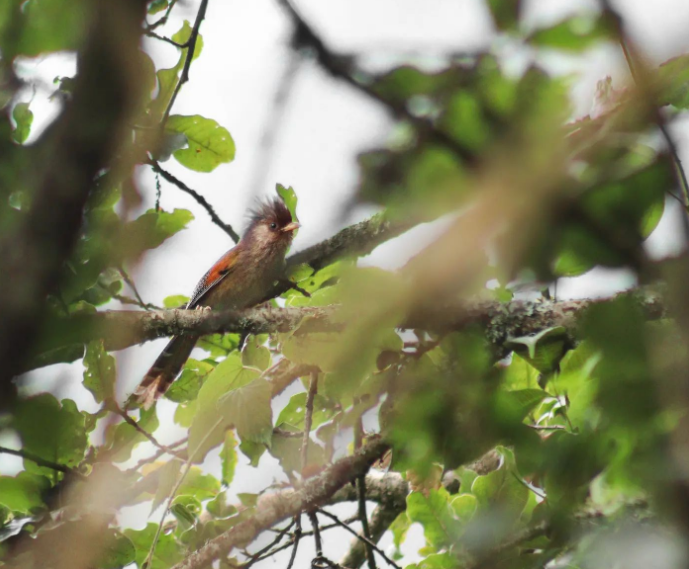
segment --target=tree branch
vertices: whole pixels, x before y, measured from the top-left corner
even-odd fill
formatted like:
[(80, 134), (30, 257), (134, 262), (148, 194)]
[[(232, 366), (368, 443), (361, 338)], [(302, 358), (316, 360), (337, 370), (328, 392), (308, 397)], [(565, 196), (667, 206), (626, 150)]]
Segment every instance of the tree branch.
[(59, 118), (47, 130), (37, 145), (32, 163), (38, 170), (36, 177), (26, 177), (37, 180), (32, 197), (32, 206), (0, 240), (0, 275), (4, 275), (0, 296), (0, 358), (0, 410), (11, 405), (15, 394), (10, 380), (18, 371), (35, 336), (44, 314), (46, 296), (54, 291), (59, 281), (64, 261), (70, 253), (80, 230), (84, 205), (98, 173), (108, 166), (124, 135), (123, 125), (127, 124), (141, 97), (145, 81), (140, 79), (137, 52), (146, 3), (140, 0), (113, 2), (102, 0), (89, 3), (89, 21), (85, 28), (90, 32), (79, 58), (79, 67), (72, 98)]
[(189, 38), (186, 44), (187, 53), (180, 78), (176, 85), (161, 121), (159, 130), (163, 131), (180, 90), (183, 84), (189, 80), (189, 71), (193, 58), (201, 24), (205, 17), (209, 0), (201, 0), (195, 21)]
[[(102, 338), (107, 350), (116, 350), (160, 337), (178, 335), (202, 335), (227, 332), (254, 334), (286, 332), (299, 328), (299, 333), (307, 333), (342, 330), (343, 324), (330, 321), (339, 307), (334, 305), (323, 307), (261, 307), (238, 311), (200, 311), (179, 309), (160, 311), (107, 311), (90, 314), (80, 314), (48, 321), (46, 335), (38, 345), (45, 351)], [(532, 335), (552, 326), (562, 326), (574, 342), (580, 317), (591, 305), (608, 302), (612, 299), (586, 299), (559, 302), (549, 301), (513, 301), (505, 304), (495, 301), (435, 302), (429, 301), (417, 307), (397, 324), (400, 328), (421, 329), (442, 333), (461, 330), (474, 326), (482, 327), (489, 343), (501, 349), (510, 338)], [(666, 308), (661, 296), (645, 289), (621, 293), (615, 297), (630, 296), (635, 299), (648, 320), (656, 320), (667, 316)], [(299, 370), (297, 377), (304, 375), (305, 370)], [(308, 322), (299, 327), (307, 316)]]
[(16, 450), (0, 446), (0, 453), (8, 454), (20, 457), (26, 460), (30, 460), (39, 466), (46, 467), (59, 472), (77, 477), (83, 480), (87, 478), (82, 474), (69, 467), (50, 461), (44, 459), (39, 456), (24, 450)]
[(212, 222), (228, 234), (235, 244), (240, 240), (239, 234), (233, 229), (231, 225), (225, 223), (217, 214), (212, 206), (204, 197), (166, 170), (162, 168), (158, 162), (154, 160), (148, 160), (148, 163), (154, 171), (163, 177), (164, 179), (192, 197), (195, 201), (205, 209), (211, 218)]
[(286, 490), (262, 497), (258, 503), (255, 514), (209, 541), (198, 550), (173, 567), (173, 569), (201, 569), (229, 552), (239, 544), (251, 542), (259, 534), (281, 521), (324, 503), (338, 490), (366, 469), (386, 452), (389, 447), (383, 440), (376, 440), (366, 445), (357, 453), (339, 460), (330, 466), (320, 475), (307, 479), (300, 491)]

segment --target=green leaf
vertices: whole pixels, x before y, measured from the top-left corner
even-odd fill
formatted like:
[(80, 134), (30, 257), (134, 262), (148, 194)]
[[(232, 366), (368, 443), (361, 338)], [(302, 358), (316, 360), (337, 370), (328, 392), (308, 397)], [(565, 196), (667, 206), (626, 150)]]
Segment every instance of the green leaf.
[(283, 200), (288, 208), (291, 214), (293, 221), (298, 221), (298, 219), (296, 211), (298, 199), (296, 193), (292, 187), (285, 187), (280, 184), (276, 184), (276, 190), (278, 194)]
[(215, 519), (225, 519), (237, 514), (237, 508), (228, 503), (226, 492), (222, 491), (216, 497), (207, 504), (207, 510)]
[(424, 529), (424, 533), (427, 543), (437, 549), (448, 545), (454, 542), (458, 535), (458, 522), (454, 517), (449, 504), (450, 494), (442, 488), (437, 490), (431, 488), (427, 496), (420, 492), (415, 491), (410, 493), (407, 498), (407, 513), (411, 521), (421, 523)]
[[(258, 405), (259, 401), (249, 401), (252, 394), (256, 395), (255, 388), (247, 389), (250, 384), (259, 377), (260, 372), (252, 368), (244, 368), (238, 354), (232, 353), (211, 372), (199, 392), (198, 399), (198, 410), (190, 427), (189, 440), (189, 452), (195, 462), (202, 462), (208, 450), (223, 443), (225, 431), (235, 424), (241, 437), (238, 423), (242, 423), (243, 430), (252, 420), (252, 415), (265, 421), (265, 408), (261, 414)], [(226, 407), (233, 408), (234, 406), (253, 402), (257, 404), (256, 409), (251, 406), (241, 409), (238, 415), (228, 414)], [(227, 400), (221, 399), (227, 394), (235, 396)], [(270, 399), (268, 399), (268, 410), (270, 411)]]
[(186, 306), (190, 300), (188, 296), (182, 295), (173, 295), (167, 297), (163, 300), (163, 304), (164, 308), (169, 309), (176, 309), (181, 308)]
[(33, 114), (29, 107), (29, 103), (18, 103), (14, 108), (12, 112), (12, 117), (16, 125), (12, 133), (12, 139), (19, 144), (23, 144), (27, 139), (30, 133), (31, 126), (33, 122)]
[(233, 422), (239, 436), (244, 440), (270, 445), (272, 434), (272, 410), (271, 406), (272, 394), (271, 384), (266, 380), (259, 377), (249, 383), (225, 393), (219, 400), (218, 405), (220, 412), (229, 417), (233, 417)]
[(260, 444), (249, 441), (241, 441), (239, 448), (242, 453), (248, 458), (252, 467), (257, 467), (259, 463), (261, 457), (266, 450), (266, 446), (264, 444)]
[(160, 505), (168, 499), (178, 480), (182, 465), (181, 461), (175, 460), (170, 460), (161, 467), (159, 473), (159, 477), (154, 498), (152, 502), (150, 513), (152, 514)]
[(497, 412), (501, 417), (518, 422), (523, 421), (530, 412), (542, 401), (549, 395), (541, 389), (523, 389), (514, 391), (502, 391), (497, 394)]
[(153, 0), (150, 4), (148, 8), (148, 14), (153, 15), (167, 9), (169, 3), (168, 0)]
[(217, 496), (220, 491), (220, 482), (213, 476), (209, 474), (203, 474), (203, 471), (197, 467), (192, 467), (188, 472), (179, 488), (177, 492), (179, 496), (186, 495), (193, 496), (196, 500), (203, 501)]
[(104, 569), (118, 569), (126, 566), (134, 562), (136, 557), (136, 548), (130, 539), (118, 531), (108, 530), (109, 535), (105, 541), (106, 544), (104, 550), (95, 566)]
[(478, 502), (476, 497), (471, 494), (460, 494), (452, 499), (450, 505), (458, 519), (465, 523), (469, 522), (478, 508)]
[(484, 476), (477, 476), (472, 485), (471, 492), (477, 499), (481, 507), (499, 506), (504, 516), (517, 519), (527, 503), (529, 491), (521, 481), (514, 460), (514, 453), (502, 447), (500, 451), (503, 456), (503, 461), (500, 468)]
[(131, 260), (137, 259), (144, 251), (158, 247), (167, 239), (185, 228), (194, 217), (190, 211), (183, 209), (176, 209), (172, 212), (158, 211), (151, 209), (133, 221), (126, 223), (123, 228), (121, 241), (119, 245), (119, 253), (124, 259)]
[(215, 121), (198, 115), (189, 116), (171, 115), (166, 124), (166, 130), (184, 134), (188, 140), (188, 148), (174, 151), (173, 156), (183, 165), (192, 170), (200, 172), (210, 172), (223, 163), (230, 163), (235, 157), (235, 144), (229, 132)]
[(556, 370), (559, 363), (565, 353), (568, 342), (567, 331), (563, 326), (557, 326), (545, 329), (535, 334), (529, 336), (515, 337), (511, 337), (506, 341), (506, 345), (511, 348), (534, 367), (543, 373), (548, 373)]
[(165, 395), (166, 398), (177, 403), (185, 403), (195, 400), (203, 383), (208, 376), (214, 369), (214, 365), (205, 361), (201, 361), (190, 358), (186, 362), (180, 377), (173, 383)]
[(114, 397), (114, 392), (116, 377), (116, 368), (115, 359), (105, 350), (103, 340), (95, 340), (88, 344), (84, 360), (84, 379), (83, 383), (84, 387), (90, 391), (97, 403), (101, 403)]
[(50, 483), (48, 479), (43, 476), (38, 475), (27, 472), (20, 472), (16, 477), (4, 476), (0, 476), (0, 504), (15, 512), (29, 514), (36, 510), (41, 509), (45, 507), (42, 497), (43, 493), (50, 487)]
[[(149, 110), (152, 123), (158, 123), (162, 118), (170, 102), (179, 79), (179, 73), (182, 69), (184, 65), (188, 47), (181, 50), (177, 64), (171, 68), (158, 71), (157, 75), (159, 90), (155, 100), (152, 101)], [(181, 29), (173, 35), (171, 39), (180, 44), (186, 43), (190, 37), (192, 30), (190, 23), (185, 20)], [(200, 55), (204, 46), (202, 37), (200, 33), (197, 37), (193, 60), (196, 60)]]
[[(122, 422), (106, 430), (106, 446), (109, 448), (118, 449), (116, 453), (112, 457), (115, 462), (125, 461), (129, 458), (134, 447), (140, 443), (148, 440), (145, 436), (131, 425), (125, 422)], [(140, 418), (138, 422), (139, 427), (149, 433), (153, 433), (159, 427), (159, 422), (156, 413), (156, 407), (147, 410), (141, 411)]]
[[(147, 569), (168, 569), (184, 558), (182, 547), (172, 535), (165, 532), (161, 532), (152, 556), (151, 563)], [(136, 550), (136, 562), (138, 567), (142, 567), (146, 559), (159, 525), (155, 523), (148, 523), (145, 529), (139, 531), (128, 529), (124, 531), (124, 535), (130, 539)]]
[(689, 54), (684, 54), (664, 62), (658, 69), (658, 76), (660, 84), (660, 88), (659, 99), (662, 104), (670, 104), (675, 106), (680, 109), (685, 109), (689, 108)]
[[(13, 422), (22, 440), (22, 448), (27, 451), (47, 460), (69, 467), (76, 467), (83, 459), (87, 444), (84, 417), (79, 411), (73, 401), (66, 399), (60, 404), (52, 395), (45, 393), (18, 402)], [(47, 476), (52, 480), (58, 475), (54, 470), (36, 465), (33, 461), (24, 460), (24, 466), (27, 471)]]
[(237, 448), (238, 444), (236, 439), (232, 430), (228, 430), (225, 434), (225, 439), (220, 454), (222, 466), (222, 483), (227, 486), (231, 484), (234, 477), (235, 471), (238, 461)]
[(488, 0), (488, 5), (496, 27), (501, 30), (513, 30), (518, 27), (521, 8), (522, 3), (521, 0)]
[(86, 24), (90, 13), (87, 3), (82, 0), (29, 0), (22, 4), (21, 10), (16, 12), (22, 18), (12, 23), (16, 28), (16, 32), (18, 43), (15, 43), (17, 54), (28, 56), (36, 56), (46, 53), (60, 51), (76, 51), (81, 45), (85, 32), (88, 28)]
[(610, 39), (610, 32), (604, 19), (597, 14), (573, 16), (547, 28), (537, 30), (528, 36), (527, 41), (535, 46), (574, 52), (579, 52), (594, 47), (604, 41)]
[[(279, 426), (284, 423), (290, 424), (299, 429), (304, 428), (305, 408), (307, 396), (305, 392), (295, 394), (291, 397), (287, 405), (284, 407), (276, 421), (276, 425)], [(331, 419), (337, 411), (332, 402), (323, 396), (316, 394), (314, 398), (312, 418), (312, 429), (316, 428), (320, 425)]]
[(258, 337), (253, 335), (248, 338), (242, 351), (242, 362), (245, 367), (251, 367), (263, 371), (269, 368), (272, 362), (270, 351), (266, 346), (262, 345), (265, 340), (265, 336)]
[(409, 518), (406, 511), (402, 511), (390, 525), (389, 528), (393, 535), (393, 541), (396, 551), (395, 557), (398, 558), (402, 555), (400, 549), (406, 537), (407, 532), (411, 526), (412, 522)]

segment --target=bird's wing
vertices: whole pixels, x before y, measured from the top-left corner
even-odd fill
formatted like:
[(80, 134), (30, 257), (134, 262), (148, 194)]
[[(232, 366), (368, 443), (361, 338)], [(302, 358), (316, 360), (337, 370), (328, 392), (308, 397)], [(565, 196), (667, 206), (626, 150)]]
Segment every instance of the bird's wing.
[(198, 283), (186, 308), (190, 309), (200, 305), (204, 296), (233, 270), (239, 255), (240, 251), (238, 247), (234, 247), (220, 258), (209, 270)]

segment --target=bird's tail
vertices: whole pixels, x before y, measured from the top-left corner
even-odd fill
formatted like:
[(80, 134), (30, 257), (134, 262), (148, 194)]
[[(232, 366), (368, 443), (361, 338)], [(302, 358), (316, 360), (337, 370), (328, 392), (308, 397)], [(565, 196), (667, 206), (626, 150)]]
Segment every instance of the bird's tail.
[(168, 389), (178, 375), (192, 351), (198, 339), (196, 336), (174, 336), (156, 360), (132, 395), (130, 401), (137, 403), (145, 409), (149, 409)]

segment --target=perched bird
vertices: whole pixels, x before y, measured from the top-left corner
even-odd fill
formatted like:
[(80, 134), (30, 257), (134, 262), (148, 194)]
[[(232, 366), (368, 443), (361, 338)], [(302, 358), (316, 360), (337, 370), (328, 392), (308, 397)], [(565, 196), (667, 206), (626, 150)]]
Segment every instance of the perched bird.
[[(285, 262), (285, 256), (300, 223), (293, 221), (290, 211), (281, 199), (276, 198), (259, 206), (252, 214), (247, 230), (237, 245), (222, 256), (199, 281), (185, 309), (206, 308), (224, 310), (249, 308), (258, 304), (265, 299), (275, 281), (281, 278)], [(147, 409), (166, 392), (181, 370), (198, 340), (199, 336), (174, 336), (149, 370), (143, 380), (133, 393), (132, 399)]]

